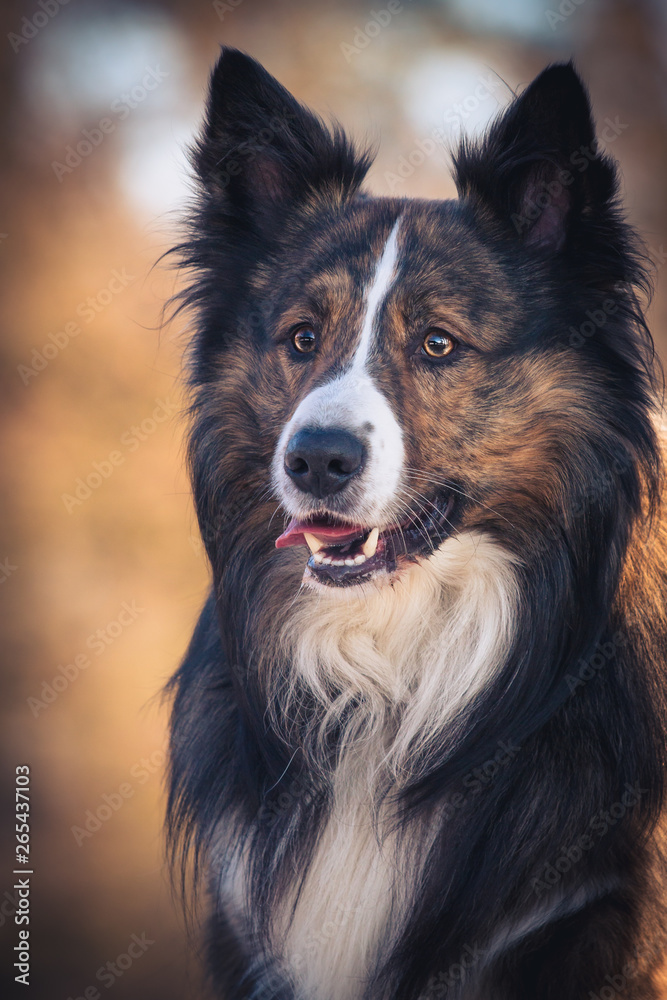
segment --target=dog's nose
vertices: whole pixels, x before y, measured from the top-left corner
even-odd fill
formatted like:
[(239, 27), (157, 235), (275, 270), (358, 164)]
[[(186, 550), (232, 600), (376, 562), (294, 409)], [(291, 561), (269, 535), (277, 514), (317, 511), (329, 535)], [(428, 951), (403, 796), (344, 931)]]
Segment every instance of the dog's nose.
[(363, 468), (364, 448), (362, 442), (350, 433), (340, 429), (326, 429), (304, 428), (296, 433), (289, 442), (284, 459), (285, 472), (299, 489), (320, 498), (333, 494), (341, 490)]

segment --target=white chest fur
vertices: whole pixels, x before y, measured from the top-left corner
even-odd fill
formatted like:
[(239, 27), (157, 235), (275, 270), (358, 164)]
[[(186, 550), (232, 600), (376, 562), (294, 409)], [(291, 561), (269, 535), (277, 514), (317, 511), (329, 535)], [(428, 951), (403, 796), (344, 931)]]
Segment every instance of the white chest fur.
[[(402, 574), (393, 586), (373, 586), (361, 594), (335, 593), (318, 600), (311, 595), (296, 607), (280, 639), (293, 670), (290, 689), (281, 680), (282, 710), (289, 713), (299, 685), (306, 684), (321, 704), (320, 730), (341, 719), (353, 699), (356, 706), (344, 734), (340, 763), (334, 779), (333, 805), (302, 885), (295, 871), (295, 889), (273, 918), (275, 954), (303, 1000), (357, 1000), (363, 995), (365, 982), (399, 935), (419, 888), (420, 875), (440, 823), (422, 818), (419, 829), (392, 831), (385, 813), (374, 806), (378, 779), (401, 784), (441, 741), (465, 705), (490, 682), (506, 658), (515, 619), (516, 597), (515, 560), (493, 541), (478, 533), (453, 536), (431, 558)], [(247, 912), (242, 870), (233, 879), (238, 905)]]
[(431, 843), (430, 831), (420, 831), (414, 838), (409, 830), (388, 834), (381, 815), (373, 817), (369, 791), (363, 782), (364, 764), (359, 760), (357, 777), (346, 767), (338, 777), (332, 814), (322, 835), (290, 921), (285, 921), (282, 952), (287, 972), (297, 986), (299, 997), (321, 1000), (355, 1000), (362, 996), (368, 975), (387, 952), (401, 929)]

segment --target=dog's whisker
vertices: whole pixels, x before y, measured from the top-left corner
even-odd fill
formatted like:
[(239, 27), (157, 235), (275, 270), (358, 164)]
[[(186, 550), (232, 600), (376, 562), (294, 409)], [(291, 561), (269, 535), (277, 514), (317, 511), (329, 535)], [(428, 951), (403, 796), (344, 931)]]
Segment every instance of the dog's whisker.
[[(430, 549), (432, 541), (432, 535), (435, 535), (439, 541), (443, 541), (446, 536), (444, 532), (435, 525), (431, 534), (419, 516), (415, 514), (414, 519), (418, 527), (418, 529), (426, 544)], [(413, 491), (405, 487), (397, 489), (397, 494), (402, 496), (407, 500), (408, 504), (415, 504), (427, 520), (431, 520), (431, 516)], [(436, 514), (446, 520), (435, 504), (431, 504)]]
[(513, 527), (512, 523), (505, 515), (486, 504), (481, 500), (462, 490), (449, 481), (444, 479), (439, 479), (408, 468), (404, 470), (406, 474), (414, 478), (421, 478), (432, 485), (443, 487), (456, 493), (468, 499), (504, 520)]

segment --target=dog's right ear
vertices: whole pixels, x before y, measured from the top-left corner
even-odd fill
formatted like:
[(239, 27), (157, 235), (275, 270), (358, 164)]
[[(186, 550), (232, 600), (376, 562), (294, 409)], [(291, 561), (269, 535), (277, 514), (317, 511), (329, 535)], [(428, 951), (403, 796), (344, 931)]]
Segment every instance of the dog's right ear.
[(324, 195), (337, 201), (352, 195), (362, 182), (370, 164), (369, 153), (358, 154), (340, 127), (329, 128), (317, 117), (303, 106), (256, 61), (236, 49), (224, 47), (211, 77), (205, 123), (194, 152), (194, 166), (206, 192), (226, 216), (248, 225), (261, 236), (296, 206), (310, 198)]

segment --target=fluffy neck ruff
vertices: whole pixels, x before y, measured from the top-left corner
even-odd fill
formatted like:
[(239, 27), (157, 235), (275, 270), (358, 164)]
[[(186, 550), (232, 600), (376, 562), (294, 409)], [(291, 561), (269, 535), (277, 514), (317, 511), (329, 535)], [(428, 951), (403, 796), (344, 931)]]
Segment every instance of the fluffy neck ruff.
[[(302, 593), (283, 624), (274, 670), (269, 675), (276, 727), (299, 735), (330, 789), (328, 813), (301, 876), (272, 907), (270, 935), (281, 968), (299, 995), (324, 1000), (350, 1000), (376, 974), (400, 938), (442, 820), (437, 806), (400, 825), (386, 796), (419, 774), (464, 725), (465, 711), (505, 665), (516, 628), (518, 601), (516, 559), (486, 534), (467, 531), (446, 541), (431, 558), (411, 567), (393, 583), (356, 589)], [(236, 893), (240, 910), (251, 896), (241, 889)]]
[[(276, 669), (269, 673), (270, 703), (280, 709), (277, 727), (298, 726), (304, 744), (319, 758), (334, 732), (339, 766), (346, 752), (368, 744), (370, 767), (398, 785), (422, 772), (444, 740), (455, 740), (464, 711), (495, 677), (506, 661), (513, 638), (519, 597), (515, 569), (517, 560), (489, 536), (478, 532), (465, 532), (449, 539), (428, 559), (403, 572), (393, 584), (367, 585), (360, 589), (301, 594), (280, 633), (280, 659), (291, 664), (288, 675)], [(304, 722), (303, 705), (306, 700), (317, 707)]]

